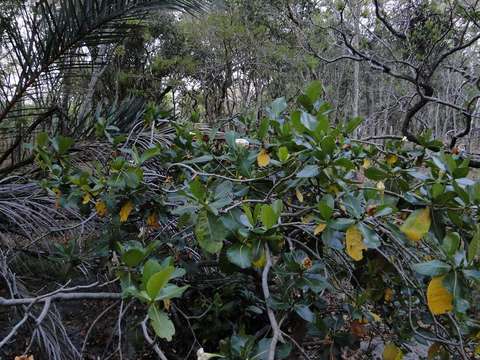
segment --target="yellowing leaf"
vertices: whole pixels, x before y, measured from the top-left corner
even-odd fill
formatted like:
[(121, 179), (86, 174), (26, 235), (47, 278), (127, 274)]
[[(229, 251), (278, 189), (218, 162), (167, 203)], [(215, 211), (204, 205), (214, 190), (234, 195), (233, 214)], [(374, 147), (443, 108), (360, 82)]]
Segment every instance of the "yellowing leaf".
[(119, 214), (120, 216), (120, 221), (122, 222), (126, 222), (129, 216), (129, 215), (133, 209), (134, 206), (132, 202), (131, 201), (127, 201), (122, 207)]
[(356, 261), (359, 261), (363, 259), (363, 250), (366, 250), (367, 248), (363, 242), (363, 238), (361, 233), (356, 226), (350, 226), (346, 232), (346, 251), (349, 256)]
[(260, 167), (264, 167), (269, 165), (268, 164), (270, 163), (270, 157), (265, 149), (261, 149), (261, 150), (257, 157), (257, 162)]
[(107, 209), (106, 204), (102, 201), (97, 201), (95, 205), (96, 212), (99, 217), (104, 217), (107, 213)]
[(310, 223), (313, 218), (313, 214), (309, 213), (311, 214), (304, 215), (306, 216), (301, 217), (302, 223), (306, 224)]
[(265, 252), (262, 252), (261, 256), (256, 259), (252, 261), (252, 266), (256, 269), (260, 269), (264, 267), (266, 263), (266, 256)]
[(300, 203), (302, 203), (304, 200), (303, 194), (301, 193), (299, 189), (296, 189), (295, 192), (297, 198)]
[(371, 160), (369, 159), (364, 159), (362, 167), (365, 169), (368, 169), (371, 165)]
[(324, 223), (320, 223), (315, 227), (314, 231), (314, 235), (317, 235), (323, 232), (325, 229), (327, 225)]
[(398, 156), (394, 154), (388, 154), (386, 158), (386, 162), (390, 165), (394, 165), (398, 160)]
[(335, 194), (335, 195), (339, 193), (340, 191), (339, 187), (335, 184), (331, 184), (326, 188), (328, 189), (326, 189), (328, 193)]
[(393, 300), (393, 290), (390, 288), (386, 288), (384, 294), (384, 298), (385, 302), (389, 303), (390, 302)]
[(427, 207), (426, 209), (417, 210), (412, 213), (406, 220), (400, 229), (411, 241), (420, 241), (424, 235), (428, 233), (431, 225), (431, 220), (430, 211)]
[(444, 314), (450, 312), (453, 308), (453, 297), (451, 293), (444, 287), (443, 282), (444, 276), (432, 278), (428, 286), (427, 291), (427, 300), (428, 306), (431, 312), (436, 315)]
[(84, 204), (84, 205), (89, 203), (91, 199), (91, 197), (90, 193), (86, 193), (83, 197), (82, 200), (82, 204)]
[(395, 344), (391, 343), (389, 343), (384, 346), (383, 356), (383, 360), (401, 360), (403, 357), (403, 353), (400, 348), (398, 348)]
[(150, 213), (150, 214), (147, 218), (147, 222), (146, 220), (147, 225), (154, 228), (158, 228), (159, 226), (158, 222), (158, 218), (156, 214), (157, 213)]
[(169, 299), (165, 299), (163, 300), (164, 308), (167, 312), (168, 311), (170, 310), (171, 304), (171, 300)]
[(372, 317), (374, 322), (379, 322), (381, 321), (381, 317), (377, 314), (372, 312), (370, 312), (370, 314)]
[(56, 208), (60, 208), (60, 202), (62, 194), (61, 190), (57, 188), (54, 188), (53, 191), (55, 194), (56, 199), (55, 202), (55, 206)]

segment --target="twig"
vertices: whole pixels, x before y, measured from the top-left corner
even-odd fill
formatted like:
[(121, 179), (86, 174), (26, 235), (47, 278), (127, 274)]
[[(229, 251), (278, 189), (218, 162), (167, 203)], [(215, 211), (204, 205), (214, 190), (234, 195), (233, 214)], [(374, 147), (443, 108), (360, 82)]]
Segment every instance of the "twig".
[(269, 307), (270, 294), (268, 286), (268, 278), (269, 272), (272, 266), (271, 256), (270, 251), (267, 244), (265, 246), (266, 264), (263, 270), (262, 275), (262, 288), (265, 300), (266, 309), (272, 329), (273, 334), (272, 339), (270, 343), (268, 355), (268, 360), (274, 360), (276, 348), (278, 341), (282, 337), (282, 333), (274, 314), (272, 309)]
[(147, 315), (143, 321), (142, 321), (141, 325), (144, 337), (147, 342), (151, 345), (155, 352), (161, 360), (168, 360), (166, 356), (155, 342), (150, 336), (148, 332), (146, 324), (148, 319)]
[(91, 332), (95, 326), (98, 321), (107, 313), (110, 309), (118, 304), (118, 302), (116, 302), (110, 305), (101, 312), (94, 320), (87, 331), (81, 350), (81, 355), (83, 359), (83, 354), (85, 351), (88, 339)]
[(65, 300), (67, 301), (82, 300), (113, 299), (121, 299), (122, 295), (121, 293), (103, 292), (90, 293), (86, 292), (79, 292), (77, 293), (60, 293), (45, 297), (24, 298), (20, 299), (7, 299), (0, 296), (0, 306), (11, 306), (26, 305), (50, 301)]

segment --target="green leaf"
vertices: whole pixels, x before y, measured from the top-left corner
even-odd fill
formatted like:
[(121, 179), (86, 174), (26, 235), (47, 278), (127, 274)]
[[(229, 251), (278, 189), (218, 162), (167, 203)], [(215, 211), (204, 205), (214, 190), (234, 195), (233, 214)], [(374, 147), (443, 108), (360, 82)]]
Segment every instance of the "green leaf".
[(209, 162), (214, 159), (212, 155), (203, 155), (196, 158), (189, 160), (185, 160), (181, 162), (184, 164), (199, 164)]
[(463, 269), (462, 271), (465, 277), (469, 280), (480, 282), (480, 272), (479, 270), (467, 269)]
[(331, 155), (334, 151), (336, 147), (335, 138), (332, 136), (326, 136), (321, 140), (320, 144), (323, 151), (327, 154)]
[(477, 228), (475, 233), (468, 247), (468, 253), (467, 258), (469, 263), (473, 262), (476, 256), (480, 255), (480, 225), (477, 225)]
[(74, 139), (69, 137), (61, 136), (63, 135), (59, 135), (52, 139), (52, 145), (55, 151), (60, 154), (62, 155), (64, 154), (70, 149), (74, 142)]
[(308, 306), (304, 305), (296, 305), (294, 309), (297, 314), (306, 321), (308, 322), (312, 322), (315, 320), (315, 316)]
[(263, 140), (266, 136), (268, 132), (269, 126), (269, 120), (266, 118), (264, 118), (260, 123), (257, 134), (259, 140)]
[(143, 164), (144, 162), (149, 160), (157, 156), (161, 153), (161, 151), (160, 147), (152, 147), (148, 149), (140, 156), (140, 164)]
[(321, 82), (317, 80), (310, 82), (305, 91), (305, 93), (311, 101), (313, 103), (318, 100), (319, 100), (321, 96), (323, 91), (323, 87)]
[(300, 178), (307, 178), (314, 177), (318, 175), (319, 175), (319, 167), (316, 165), (306, 165), (302, 170), (297, 173), (297, 177)]
[(278, 199), (272, 203), (272, 208), (274, 211), (277, 217), (277, 221), (280, 216), (283, 209), (283, 204), (282, 200)]
[(157, 301), (168, 299), (177, 298), (181, 297), (182, 295), (189, 287), (188, 285), (186, 286), (179, 287), (176, 285), (172, 284), (168, 284), (162, 288), (159, 293), (155, 299)]
[(460, 235), (456, 232), (451, 232), (447, 234), (446, 235), (443, 240), (442, 249), (444, 250), (447, 255), (452, 256), (457, 250), (460, 244)]
[(334, 207), (334, 199), (329, 193), (322, 198), (318, 204), (318, 208), (323, 219), (328, 221), (333, 213)]
[(367, 225), (363, 223), (358, 223), (358, 227), (363, 236), (363, 243), (369, 248), (378, 248), (381, 244), (381, 240), (378, 234), (372, 229)]
[(227, 256), (230, 262), (234, 264), (243, 269), (250, 268), (253, 257), (252, 250), (247, 245), (243, 244), (235, 244), (227, 250)]
[(162, 270), (162, 267), (158, 261), (152, 259), (148, 259), (144, 265), (143, 268), (142, 278), (142, 282), (145, 288), (148, 281), (153, 274), (157, 273)]
[(196, 199), (202, 202), (204, 202), (206, 198), (206, 189), (197, 176), (194, 180), (189, 183), (189, 187), (192, 194)]
[(283, 162), (287, 161), (289, 157), (289, 153), (288, 149), (284, 146), (283, 146), (278, 149), (278, 153), (277, 154), (280, 161)]
[(273, 113), (275, 116), (275, 118), (277, 118), (285, 111), (287, 107), (287, 103), (284, 97), (283, 97), (275, 99), (272, 103), (271, 102), (270, 108)]
[(167, 283), (170, 279), (172, 274), (175, 270), (173, 266), (167, 266), (167, 267), (156, 273), (151, 276), (148, 281), (146, 285), (146, 290), (148, 294), (151, 299), (155, 299), (160, 291)]
[(273, 207), (267, 204), (263, 204), (261, 210), (261, 215), (260, 213), (262, 223), (267, 230), (273, 227), (277, 223), (278, 219), (278, 217), (273, 208)]
[(36, 143), (39, 147), (43, 147), (47, 145), (48, 139), (49, 139), (48, 134), (47, 132), (41, 132), (37, 134), (35, 139)]
[(171, 341), (175, 333), (175, 328), (173, 323), (165, 312), (159, 310), (156, 304), (152, 304), (148, 310), (148, 316), (150, 320), (150, 323), (155, 332), (158, 337), (166, 340)]
[(420, 274), (427, 276), (434, 277), (446, 274), (448, 272), (452, 269), (450, 265), (439, 260), (433, 260), (431, 261), (415, 264), (412, 266), (415, 271)]
[(301, 114), (300, 121), (303, 126), (307, 129), (311, 131), (313, 131), (316, 129), (317, 125), (317, 120), (314, 116), (307, 112), (303, 111)]
[(352, 118), (346, 125), (345, 128), (345, 132), (347, 133), (351, 133), (363, 122), (363, 118), (359, 117), (354, 117), (356, 118)]
[(351, 216), (356, 218), (359, 219), (362, 217), (364, 210), (363, 212), (363, 207), (361, 201), (357, 198), (350, 194), (346, 194), (343, 198), (344, 204), (347, 211)]
[(122, 260), (127, 266), (132, 267), (139, 265), (144, 258), (145, 254), (145, 252), (141, 249), (134, 248), (129, 250), (122, 254), (121, 258)]
[(224, 226), (219, 217), (213, 215), (209, 213), (205, 210), (202, 210), (199, 214), (197, 218), (197, 224), (195, 228), (195, 235), (200, 246), (204, 250), (211, 254), (218, 253), (222, 249), (223, 243), (227, 234), (227, 230)]
[(317, 126), (315, 130), (315, 133), (318, 134), (324, 133), (328, 133), (329, 128), (330, 126), (328, 116), (325, 114), (320, 113), (318, 114), (317, 115)]
[(388, 174), (382, 170), (378, 169), (379, 168), (369, 167), (365, 172), (365, 176), (369, 179), (377, 181), (383, 180), (387, 178), (388, 176)]
[[(343, 231), (345, 230), (356, 222), (354, 219), (346, 218), (337, 218), (329, 223), (328, 225), (331, 229)], [(326, 234), (325, 231), (324, 234)]]
[(137, 167), (131, 167), (127, 169), (123, 175), (125, 182), (127, 186), (133, 189), (137, 188), (141, 183), (143, 180), (143, 171), (141, 168)]

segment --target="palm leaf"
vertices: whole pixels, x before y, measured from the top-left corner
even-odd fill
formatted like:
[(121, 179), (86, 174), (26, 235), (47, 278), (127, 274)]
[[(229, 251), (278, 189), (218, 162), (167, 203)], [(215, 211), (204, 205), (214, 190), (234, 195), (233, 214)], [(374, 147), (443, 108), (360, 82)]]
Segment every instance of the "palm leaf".
[[(0, 22), (3, 26), (2, 42), (6, 56), (2, 61), (10, 67), (11, 71), (2, 73), (0, 81), (4, 85), (0, 97), (0, 123), (17, 111), (24, 111), (23, 100), (38, 101), (38, 97), (46, 94), (54, 98), (53, 85), (59, 83), (59, 78), (72, 70), (77, 71), (86, 68), (91, 68), (96, 49), (99, 45), (114, 44), (125, 38), (132, 28), (140, 25), (140, 21), (155, 10), (180, 10), (192, 12), (203, 8), (201, 2), (196, 0), (60, 0), (53, 2), (46, 0), (39, 0), (33, 7), (26, 4), (21, 5), (14, 19), (6, 18), (10, 13), (0, 14)], [(15, 74), (13, 83), (8, 80)]]

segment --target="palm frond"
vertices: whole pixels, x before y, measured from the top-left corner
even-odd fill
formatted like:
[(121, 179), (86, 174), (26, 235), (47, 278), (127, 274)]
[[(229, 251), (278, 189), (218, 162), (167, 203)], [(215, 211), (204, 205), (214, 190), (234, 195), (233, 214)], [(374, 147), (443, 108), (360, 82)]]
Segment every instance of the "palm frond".
[(3, 46), (2, 52), (5, 56), (2, 60), (3, 69), (9, 69), (0, 72), (0, 111), (0, 124), (16, 112), (20, 111), (25, 115), (29, 113), (29, 109), (34, 104), (38, 107), (57, 100), (59, 79), (85, 69), (91, 69), (95, 64), (108, 62), (108, 58), (96, 60), (97, 47), (101, 45), (111, 45), (117, 43), (128, 35), (132, 28), (141, 25), (141, 20), (159, 10), (178, 10), (192, 12), (203, 9), (205, 2), (194, 0), (58, 0), (54, 2), (46, 0), (39, 0), (32, 6), (26, 2), (20, 5), (15, 17), (11, 19), (11, 12), (0, 13), (0, 22), (4, 28), (0, 42)]

